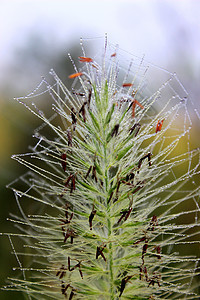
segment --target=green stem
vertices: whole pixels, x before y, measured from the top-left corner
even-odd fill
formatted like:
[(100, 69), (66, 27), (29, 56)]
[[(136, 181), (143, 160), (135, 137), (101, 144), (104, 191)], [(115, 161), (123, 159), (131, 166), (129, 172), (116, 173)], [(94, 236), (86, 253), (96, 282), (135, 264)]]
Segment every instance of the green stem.
[[(107, 157), (106, 144), (106, 140), (104, 143), (104, 155), (105, 173), (105, 186), (107, 194), (107, 217), (108, 235), (108, 240), (112, 234), (112, 228), (110, 212), (110, 205), (108, 201), (109, 197), (109, 192), (108, 194), (109, 189), (108, 184), (108, 168)], [(114, 293), (113, 274), (113, 255), (112, 242), (109, 242), (108, 247), (109, 251), (108, 260), (109, 280), (110, 288), (110, 299), (113, 300), (114, 300)]]
[[(113, 255), (112, 246), (112, 242), (110, 242), (109, 245), (109, 268), (110, 290), (110, 299), (113, 300), (114, 300), (114, 293), (113, 276)], [(108, 227), (108, 235), (109, 237), (112, 233), (112, 228), (110, 219), (108, 217), (107, 221)]]

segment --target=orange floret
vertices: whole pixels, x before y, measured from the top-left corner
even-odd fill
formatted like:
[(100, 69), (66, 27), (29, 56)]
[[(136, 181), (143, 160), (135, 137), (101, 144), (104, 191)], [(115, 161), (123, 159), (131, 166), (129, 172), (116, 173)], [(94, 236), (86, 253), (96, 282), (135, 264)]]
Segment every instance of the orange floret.
[(72, 79), (82, 75), (84, 74), (81, 72), (77, 72), (79, 73), (74, 73), (68, 76), (68, 78)]
[(79, 57), (80, 62), (91, 62), (94, 60), (92, 58), (86, 57)]

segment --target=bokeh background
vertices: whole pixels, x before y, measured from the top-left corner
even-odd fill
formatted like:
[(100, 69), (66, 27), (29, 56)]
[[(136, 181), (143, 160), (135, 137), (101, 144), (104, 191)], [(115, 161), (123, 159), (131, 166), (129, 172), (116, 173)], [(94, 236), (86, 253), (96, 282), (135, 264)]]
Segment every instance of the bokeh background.
[[(79, 52), (79, 37), (92, 38), (103, 37), (107, 32), (109, 41), (119, 44), (124, 50), (139, 56), (145, 55), (146, 60), (176, 73), (194, 101), (196, 107), (200, 110), (200, 23), (199, 19), (200, 13), (200, 1), (188, 0), (175, 1), (171, 0), (56, 0), (0, 0), (0, 206), (0, 232), (14, 232), (13, 225), (6, 221), (7, 217), (17, 209), (12, 192), (5, 187), (8, 183), (24, 173), (24, 168), (10, 158), (13, 153), (22, 153), (27, 151), (28, 145), (32, 143), (32, 130), (39, 125), (39, 121), (34, 118), (21, 106), (15, 102), (12, 98), (26, 95), (37, 86), (41, 79), (41, 75), (46, 76), (52, 67), (68, 86), (67, 77), (73, 70), (66, 53), (71, 52), (75, 58)], [(5, 284), (6, 277), (13, 273), (12, 267), (17, 265), (14, 256), (10, 256), (11, 248), (7, 237), (0, 237), (0, 282), (1, 286)], [(24, 299), (22, 294), (0, 291), (0, 299)], [(196, 135), (191, 138), (198, 143), (200, 127), (197, 123)], [(200, 249), (198, 247), (193, 251), (198, 255)]]

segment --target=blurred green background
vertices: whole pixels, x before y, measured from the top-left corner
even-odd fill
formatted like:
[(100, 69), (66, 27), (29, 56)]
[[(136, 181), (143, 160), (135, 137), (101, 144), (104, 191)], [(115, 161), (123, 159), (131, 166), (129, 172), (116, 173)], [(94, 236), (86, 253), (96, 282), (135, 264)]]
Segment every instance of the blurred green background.
[[(41, 123), (12, 98), (26, 95), (37, 86), (41, 79), (41, 75), (46, 76), (52, 67), (62, 79), (67, 86), (68, 84), (67, 77), (73, 70), (67, 56), (68, 51), (76, 58), (80, 54), (79, 37), (91, 38), (102, 37), (107, 33), (109, 41), (119, 44), (121, 48), (139, 56), (145, 55), (146, 60), (176, 73), (188, 91), (199, 111), (200, 111), (200, 53), (199, 49), (200, 41), (200, 25), (199, 21), (200, 1), (184, 0), (180, 1), (166, 0), (112, 0), (99, 1), (65, 0), (0, 0), (0, 144), (0, 200), (1, 204), (0, 215), (1, 232), (11, 232), (15, 231), (12, 224), (6, 221), (10, 212), (15, 213), (17, 209), (14, 196), (5, 186), (24, 172), (26, 170), (10, 158), (13, 153), (23, 153), (27, 151), (28, 145), (32, 144), (32, 131)], [(0, 283), (2, 287), (6, 282), (6, 277), (13, 275), (12, 267), (17, 265), (15, 257), (10, 254), (12, 250), (7, 237), (0, 237)], [(0, 291), (0, 299), (23, 299), (23, 295), (19, 293), (12, 293)], [(194, 147), (198, 145), (200, 124), (196, 123), (196, 129), (194, 134), (191, 138)], [(193, 248), (193, 254), (198, 255), (200, 248)], [(13, 240), (17, 245), (19, 240)]]

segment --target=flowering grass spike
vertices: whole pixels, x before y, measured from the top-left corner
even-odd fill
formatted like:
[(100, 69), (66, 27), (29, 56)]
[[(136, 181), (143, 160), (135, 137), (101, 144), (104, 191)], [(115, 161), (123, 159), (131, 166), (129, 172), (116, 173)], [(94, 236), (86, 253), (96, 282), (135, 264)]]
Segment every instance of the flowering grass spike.
[[(44, 78), (39, 86), (29, 95), (16, 100), (24, 105), (44, 123), (35, 131), (34, 136), (38, 141), (28, 154), (13, 155), (13, 158), (29, 168), (28, 172), (8, 186), (13, 189), (21, 215), (12, 219), (21, 231), (17, 235), (24, 240), (28, 265), (23, 267), (21, 260), (24, 255), (15, 250), (12, 234), (8, 235), (23, 277), (10, 279), (10, 284), (6, 288), (24, 292), (29, 299), (134, 299), (199, 299), (198, 291), (199, 259), (191, 255), (184, 256), (181, 251), (184, 247), (198, 243), (199, 223), (199, 190), (198, 179), (200, 168), (199, 149), (190, 150), (188, 142), (192, 128), (191, 114), (188, 108), (189, 102), (185, 90), (175, 75), (158, 68), (157, 71), (168, 77), (162, 84), (158, 75), (158, 89), (149, 83), (148, 72), (155, 67), (136, 57), (132, 56), (128, 67), (120, 49), (110, 44), (106, 40), (103, 55), (89, 58), (81, 41), (82, 56), (75, 58), (78, 68), (70, 56), (75, 72), (68, 77), (72, 80), (72, 89), (68, 90), (53, 70), (49, 73), (54, 77), (55, 84), (51, 85)], [(34, 96), (35, 100), (42, 94), (49, 94), (52, 100), (53, 116), (40, 111), (31, 101)], [(26, 215), (23, 208), (24, 201), (28, 201), (33, 207), (33, 213)], [(18, 187), (23, 182), (23, 192)]]

